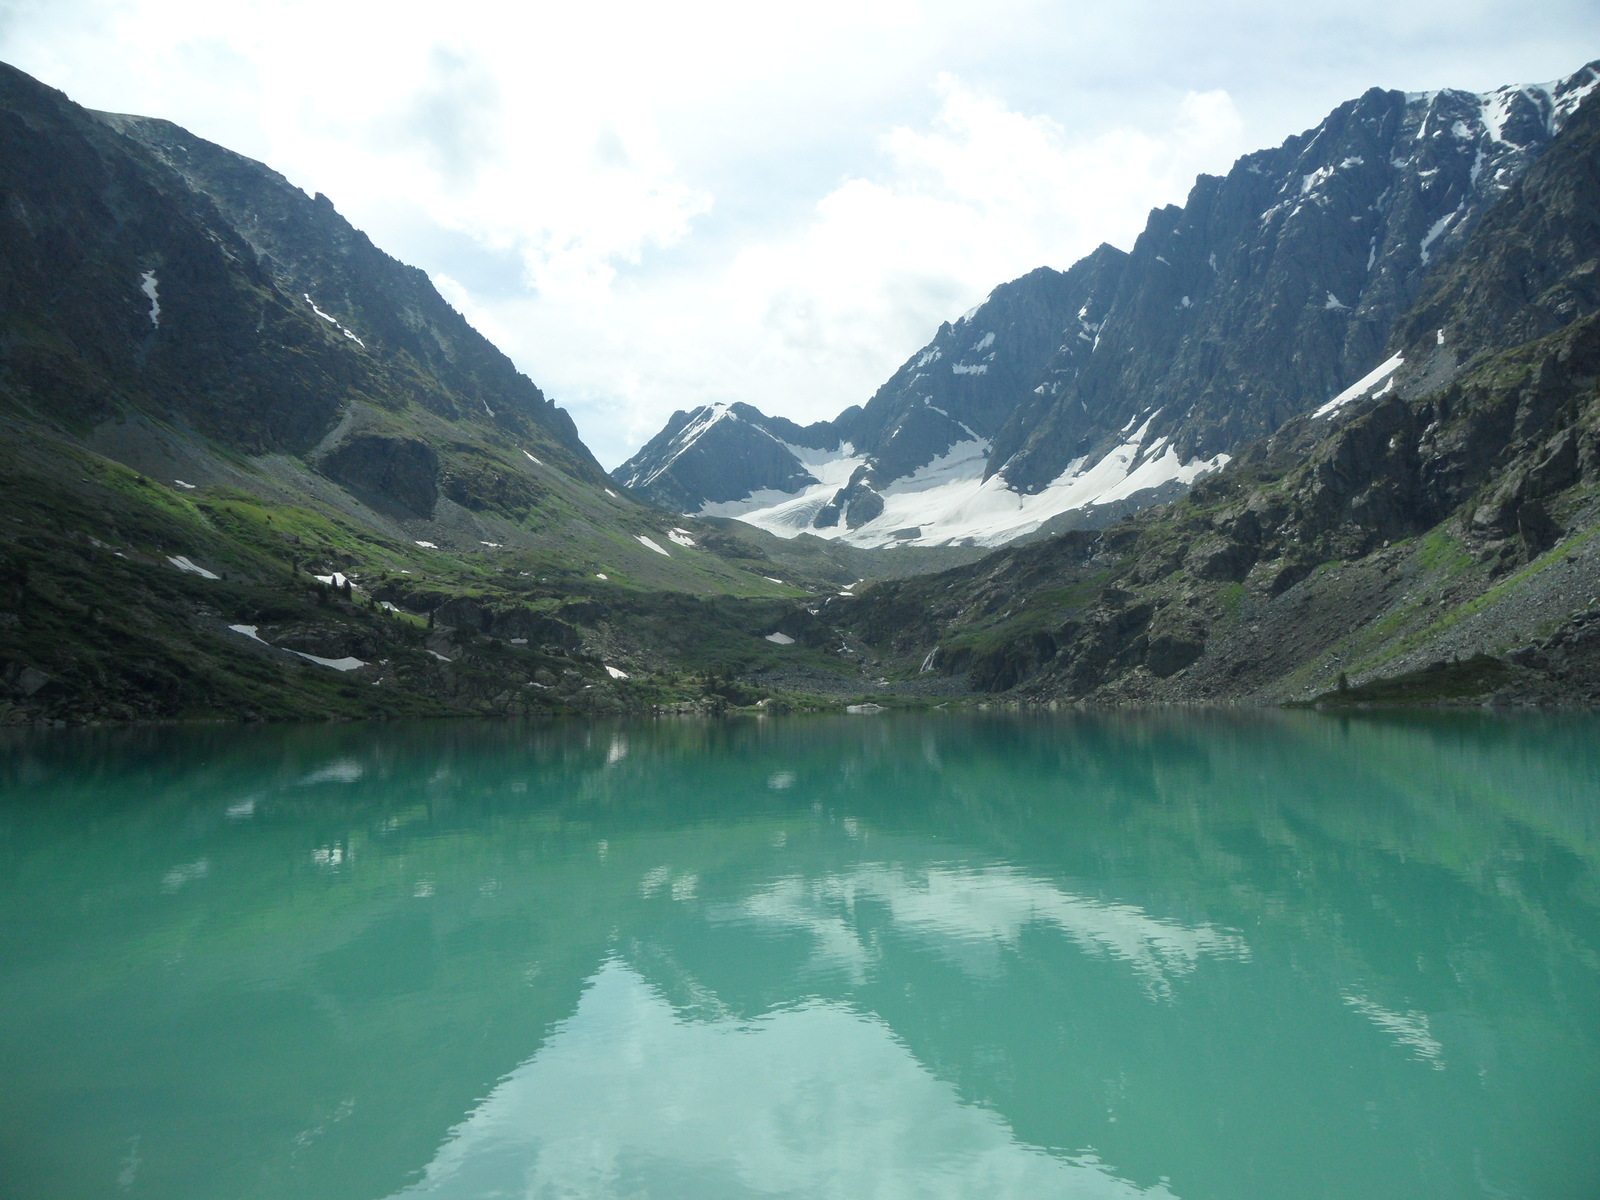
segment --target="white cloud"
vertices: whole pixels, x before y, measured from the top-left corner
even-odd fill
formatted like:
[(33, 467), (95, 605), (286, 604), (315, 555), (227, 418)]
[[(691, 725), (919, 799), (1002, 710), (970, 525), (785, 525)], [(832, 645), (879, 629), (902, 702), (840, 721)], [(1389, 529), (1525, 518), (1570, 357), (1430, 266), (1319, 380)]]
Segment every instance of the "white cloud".
[(1143, 1187), (1120, 1176), (1091, 1152), (1047, 1150), (1022, 1141), (993, 1108), (966, 1100), (954, 1084), (931, 1073), (882, 1022), (843, 1005), (815, 1001), (741, 1021), (714, 1011), (685, 1020), (633, 968), (612, 960), (589, 980), (574, 1014), (554, 1028), (536, 1055), (510, 1072), (450, 1134), (404, 1197), (684, 1195), (779, 1195), (833, 1198), (912, 1195), (934, 1197), (1077, 1197), (1083, 1200), (1171, 1200), (1172, 1193), (1161, 1180)]
[[(1130, 245), (1152, 205), (1181, 200), (1198, 169), (1225, 167), (1242, 150), (1240, 122), (1225, 92), (1181, 97), (1161, 130), (1068, 131), (1048, 117), (1022, 114), (948, 75), (937, 81), (941, 107), (925, 127), (896, 126), (881, 135), (875, 170), (840, 182), (796, 221), (673, 276), (666, 288), (652, 282), (615, 290), (584, 319), (553, 312), (547, 300), (510, 299), (495, 324), (517, 329), (523, 357), (539, 362), (554, 391), (573, 405), (598, 452), (613, 460), (658, 430), (672, 410), (709, 400), (744, 400), (803, 422), (832, 416), (848, 404), (864, 402), (908, 354), (999, 283), (1046, 263), (1063, 269), (1105, 239)], [(620, 435), (608, 446), (590, 431), (610, 428)]]

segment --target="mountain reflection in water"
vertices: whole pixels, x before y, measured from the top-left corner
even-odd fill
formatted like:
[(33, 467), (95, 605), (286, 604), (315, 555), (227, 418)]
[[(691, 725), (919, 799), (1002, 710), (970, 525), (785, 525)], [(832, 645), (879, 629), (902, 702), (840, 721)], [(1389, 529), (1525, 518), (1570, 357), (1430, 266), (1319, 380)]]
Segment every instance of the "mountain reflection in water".
[(1428, 716), (1389, 721), (1206, 713), (1025, 718), (944, 716), (638, 724), (491, 724), (96, 732), (9, 736), (0, 755), (0, 921), (1, 1193), (10, 1196), (1048, 1197), (1589, 1196), (1600, 1190), (1600, 722), (1588, 716)]

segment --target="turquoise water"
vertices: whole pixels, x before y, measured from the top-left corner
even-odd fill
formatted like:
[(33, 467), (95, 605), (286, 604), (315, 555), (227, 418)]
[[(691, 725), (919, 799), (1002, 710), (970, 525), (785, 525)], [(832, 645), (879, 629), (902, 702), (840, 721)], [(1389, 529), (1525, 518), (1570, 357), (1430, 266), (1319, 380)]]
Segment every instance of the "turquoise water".
[(1600, 721), (1590, 717), (1423, 717), (1392, 721), (1216, 713), (1041, 719), (891, 716), (708, 723), (324, 727), (28, 734), (0, 741), (0, 1197), (831, 1197), (1340, 1198), (1582, 1197), (1600, 1196)]

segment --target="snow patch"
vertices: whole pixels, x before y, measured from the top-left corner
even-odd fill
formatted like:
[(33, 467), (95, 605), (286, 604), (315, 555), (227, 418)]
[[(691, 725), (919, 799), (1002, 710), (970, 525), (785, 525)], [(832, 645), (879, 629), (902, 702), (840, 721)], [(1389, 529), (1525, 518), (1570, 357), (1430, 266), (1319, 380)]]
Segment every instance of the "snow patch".
[(1432, 257), (1430, 248), (1433, 242), (1443, 235), (1449, 226), (1461, 212), (1459, 208), (1442, 217), (1435, 222), (1423, 239), (1420, 245), (1420, 258), (1422, 265), (1427, 265)]
[(1516, 95), (1516, 90), (1511, 88), (1503, 88), (1491, 94), (1479, 97), (1480, 117), (1484, 128), (1494, 142), (1505, 144), (1510, 144), (1504, 136), (1504, 127), (1508, 118), (1512, 95)]
[(985, 375), (988, 369), (988, 364), (978, 364), (970, 365), (958, 362), (951, 365), (952, 373), (956, 375)]
[(1333, 174), (1333, 167), (1322, 167), (1302, 177), (1301, 196), (1307, 195)]
[(365, 348), (364, 341), (341, 323), (333, 316), (321, 310), (312, 299), (308, 293), (303, 293), (304, 298), (316, 316), (332, 324), (349, 339)]
[(219, 580), (220, 576), (194, 563), (186, 556), (179, 555), (177, 556), (168, 556), (168, 561), (182, 571), (196, 574), (204, 578), (212, 580)]
[(667, 557), (671, 557), (670, 553), (652, 539), (645, 535), (636, 535), (635, 539), (642, 545), (658, 554)]
[(675, 544), (685, 547), (695, 547), (696, 543), (688, 531), (673, 527), (667, 534), (669, 540)]
[(780, 645), (790, 645), (794, 644), (795, 639), (781, 632), (775, 632), (764, 636), (764, 640)]
[(543, 466), (544, 464), (540, 460), (524, 449), (521, 451), (529, 460), (537, 465)]
[(343, 672), (351, 671), (369, 665), (365, 662), (353, 657), (347, 657), (336, 659), (326, 658), (299, 651), (290, 651), (293, 653), (309, 661)]
[(969, 349), (968, 353), (980, 353), (994, 344), (996, 336), (992, 331), (987, 333), (976, 343)]
[(737, 518), (784, 538), (792, 538), (809, 530), (812, 520), (849, 481), (856, 469), (867, 462), (865, 455), (856, 455), (852, 445), (846, 441), (836, 450), (823, 450), (780, 442), (817, 481), (796, 492), (787, 492), (776, 489), (760, 489), (739, 500), (705, 504), (694, 516)]
[[(841, 526), (825, 529), (776, 525), (776, 510), (727, 513), (786, 537), (802, 531), (864, 547), (895, 545), (937, 545), (969, 541), (981, 545), (999, 545), (1031, 531), (1060, 513), (1121, 499), (1176, 480), (1186, 484), (1230, 461), (1227, 455), (1184, 463), (1163, 438), (1146, 447), (1144, 438), (1160, 410), (1144, 415), (1140, 427), (1124, 429), (1124, 442), (1094, 464), (1079, 458), (1041, 492), (1026, 497), (1012, 490), (999, 475), (983, 480), (991, 444), (981, 437), (959, 443), (928, 465), (879, 489), (885, 510), (871, 522), (853, 530)], [(909, 539), (899, 535), (915, 526), (917, 535)]]
[(415, 544), (420, 547), (430, 549), (438, 549), (437, 544), (424, 540), (415, 540)]
[(159, 329), (161, 308), (158, 297), (158, 278), (154, 270), (141, 273), (140, 291), (147, 297), (149, 302), (148, 317), (154, 327)]
[(1312, 415), (1316, 418), (1325, 417), (1344, 405), (1363, 396), (1380, 382), (1392, 374), (1404, 361), (1403, 356), (1397, 354), (1384, 362), (1316, 410)]
[(180, 479), (174, 479), (174, 485), (185, 490), (197, 490), (197, 485), (189, 483)]
[[(299, 651), (290, 652), (309, 661), (341, 671), (348, 671), (369, 665), (364, 661), (351, 657), (330, 659)], [(228, 626), (230, 630), (254, 640), (263, 645), (271, 645), (258, 636), (258, 625), (233, 624)], [(435, 657), (443, 658), (436, 653)]]
[(605, 669), (610, 677), (615, 680), (626, 680), (631, 677), (628, 673), (614, 666), (607, 665)]
[(1327, 298), (1324, 306), (1325, 310), (1348, 310), (1348, 306), (1341, 302), (1334, 292), (1328, 291), (1326, 294)]

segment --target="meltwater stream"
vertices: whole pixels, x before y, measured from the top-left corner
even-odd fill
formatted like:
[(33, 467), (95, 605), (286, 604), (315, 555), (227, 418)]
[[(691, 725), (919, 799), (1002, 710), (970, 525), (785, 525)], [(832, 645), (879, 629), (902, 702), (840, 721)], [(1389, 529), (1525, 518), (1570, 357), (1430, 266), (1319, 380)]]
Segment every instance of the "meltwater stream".
[(629, 724), (447, 724), (18, 734), (0, 743), (0, 1196), (212, 1198), (1044, 1198), (1235, 1200), (1506, 1197), (1591, 1199), (1600, 1193), (1600, 720), (1589, 716), (1423, 716), (1385, 721), (1291, 714), (1159, 714), (1035, 718), (942, 716)]

